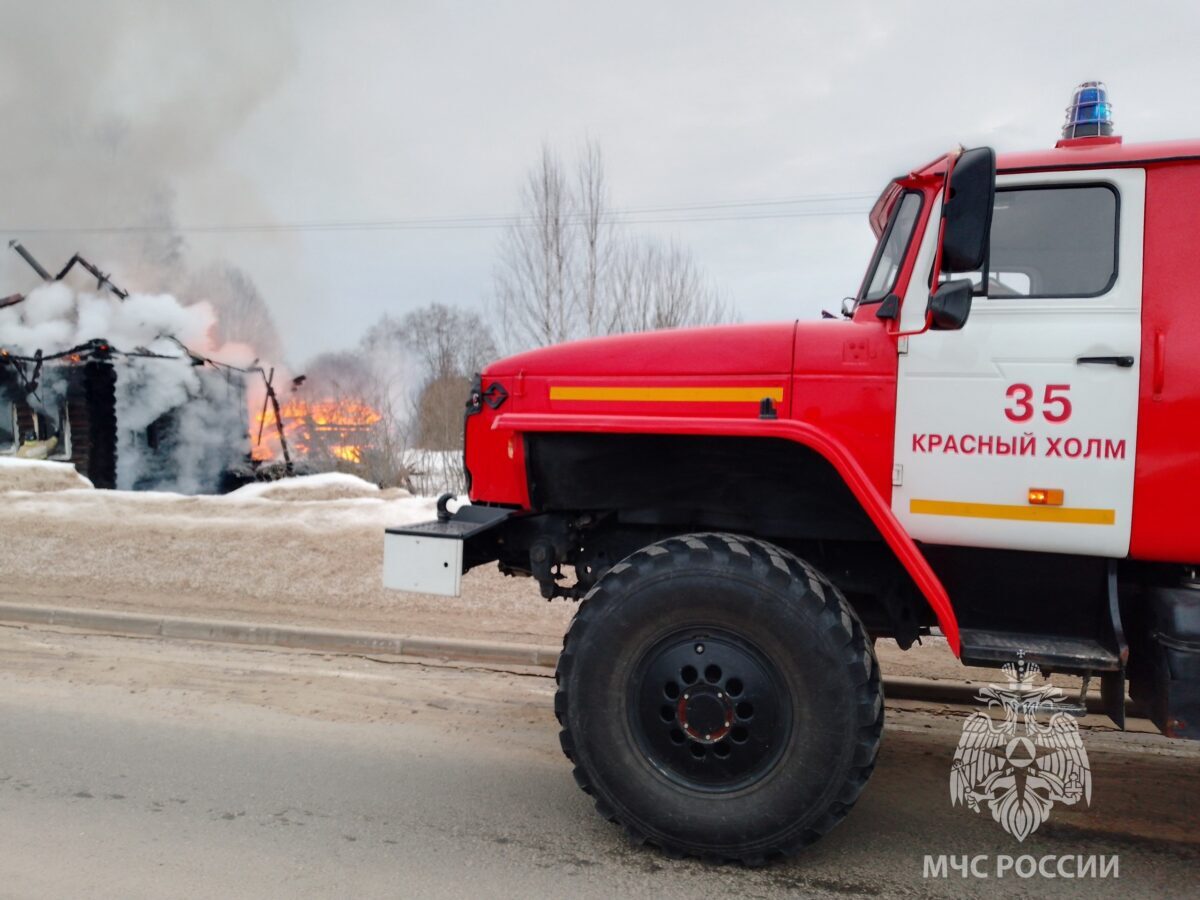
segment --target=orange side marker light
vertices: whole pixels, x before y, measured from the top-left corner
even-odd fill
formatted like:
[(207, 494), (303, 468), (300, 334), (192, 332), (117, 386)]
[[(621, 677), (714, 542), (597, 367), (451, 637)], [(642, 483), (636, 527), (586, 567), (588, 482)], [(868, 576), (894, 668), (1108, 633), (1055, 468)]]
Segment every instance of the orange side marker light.
[(1062, 489), (1046, 488), (1030, 488), (1028, 492), (1028, 501), (1030, 505), (1062, 506), (1064, 501), (1064, 493)]

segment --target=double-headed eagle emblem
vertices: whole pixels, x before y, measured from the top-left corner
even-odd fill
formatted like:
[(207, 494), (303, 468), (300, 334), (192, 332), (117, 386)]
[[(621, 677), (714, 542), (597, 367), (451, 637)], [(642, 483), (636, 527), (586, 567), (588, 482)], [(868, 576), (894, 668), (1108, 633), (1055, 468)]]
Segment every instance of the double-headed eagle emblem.
[(976, 813), (989, 808), (993, 819), (1020, 842), (1035, 831), (1048, 817), (1055, 803), (1091, 805), (1091, 780), (1088, 759), (1074, 718), (1057, 707), (1064, 698), (1062, 690), (1049, 684), (1033, 684), (1040, 672), (1036, 665), (1025, 662), (1022, 656), (1017, 663), (1003, 666), (1009, 685), (990, 684), (980, 690), (976, 698), (1003, 717), (975, 711), (965, 722), (950, 774), (950, 791), (952, 807), (962, 803)]

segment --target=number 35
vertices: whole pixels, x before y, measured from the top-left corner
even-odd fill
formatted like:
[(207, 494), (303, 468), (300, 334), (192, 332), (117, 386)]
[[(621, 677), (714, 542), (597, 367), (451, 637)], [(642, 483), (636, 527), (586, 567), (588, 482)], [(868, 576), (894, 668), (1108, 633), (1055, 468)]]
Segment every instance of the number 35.
[[(1071, 385), (1059, 384), (1045, 385), (1042, 401), (1042, 415), (1045, 420), (1052, 423), (1060, 423), (1069, 419), (1072, 412), (1072, 406), (1067, 394)], [(1005, 414), (1012, 422), (1025, 422), (1032, 418), (1035, 412), (1034, 389), (1029, 384), (1018, 383), (1010, 386), (1006, 392), (1006, 397), (1012, 402), (1011, 406), (1005, 408)]]

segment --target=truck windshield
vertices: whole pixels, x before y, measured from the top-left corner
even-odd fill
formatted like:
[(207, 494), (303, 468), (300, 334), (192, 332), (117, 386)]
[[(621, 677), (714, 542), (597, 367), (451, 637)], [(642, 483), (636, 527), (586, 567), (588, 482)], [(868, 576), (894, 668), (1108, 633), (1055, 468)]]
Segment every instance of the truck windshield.
[(881, 236), (859, 295), (859, 303), (879, 302), (892, 290), (910, 243), (921, 206), (921, 194), (915, 191), (909, 191), (904, 193), (895, 206), (886, 228)]

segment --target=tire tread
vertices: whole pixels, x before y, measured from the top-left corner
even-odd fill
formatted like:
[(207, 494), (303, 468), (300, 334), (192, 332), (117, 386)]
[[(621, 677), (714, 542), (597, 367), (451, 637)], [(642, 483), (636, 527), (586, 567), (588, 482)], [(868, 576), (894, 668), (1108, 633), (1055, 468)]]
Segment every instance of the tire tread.
[(668, 538), (640, 549), (613, 567), (585, 594), (566, 633), (556, 672), (555, 714), (561, 726), (560, 742), (568, 759), (576, 763), (568, 716), (569, 699), (566, 687), (576, 648), (589, 630), (590, 623), (608, 601), (613, 588), (638, 579), (643, 573), (679, 562), (695, 561), (698, 556), (710, 556), (737, 567), (749, 566), (757, 576), (773, 583), (800, 581), (821, 605), (820, 613), (830, 631), (838, 636), (846, 666), (862, 679), (856, 682), (858, 726), (851, 767), (833, 802), (817, 822), (792, 840), (742, 854), (699, 854), (660, 838), (649, 838), (632, 822), (621, 819), (617, 805), (601, 795), (582, 766), (576, 764), (572, 774), (583, 791), (593, 797), (598, 812), (608, 820), (621, 826), (632, 843), (653, 845), (670, 857), (698, 856), (715, 861), (737, 862), (755, 868), (771, 860), (791, 857), (826, 834), (845, 817), (862, 792), (874, 768), (883, 727), (884, 709), (880, 670), (864, 627), (840, 591), (811, 565), (786, 550), (759, 539), (730, 533), (702, 532)]

